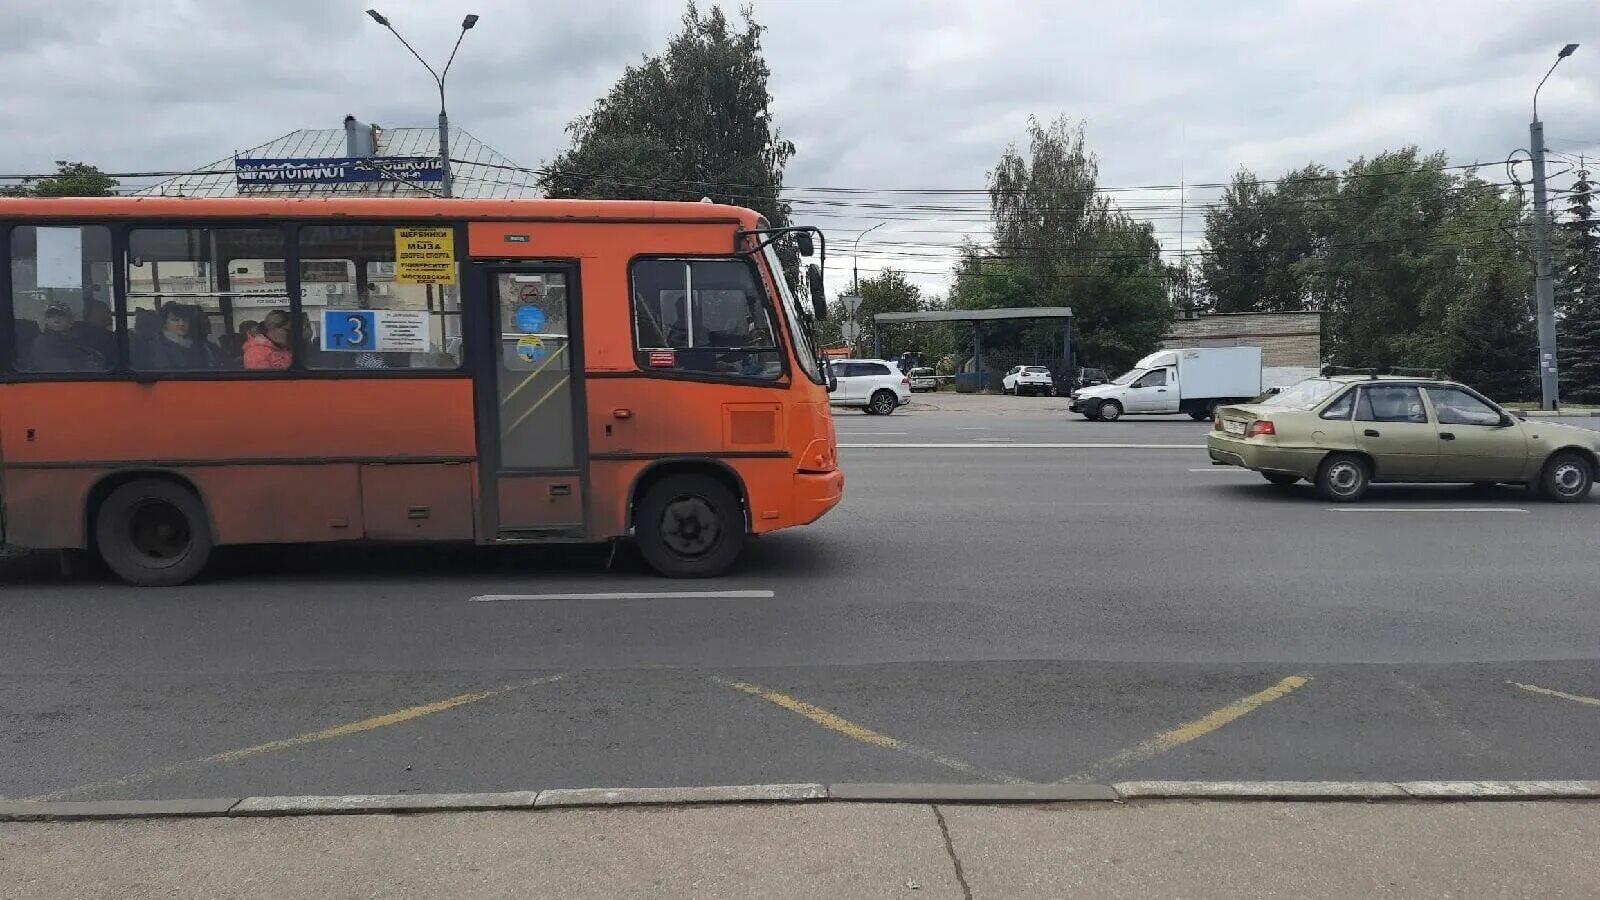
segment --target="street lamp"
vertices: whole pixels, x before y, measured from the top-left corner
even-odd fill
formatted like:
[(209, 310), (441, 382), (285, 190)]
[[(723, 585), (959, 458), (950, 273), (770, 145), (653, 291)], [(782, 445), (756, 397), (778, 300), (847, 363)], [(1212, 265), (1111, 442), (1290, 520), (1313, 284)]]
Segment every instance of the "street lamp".
[(859, 243), (862, 237), (887, 223), (885, 222), (880, 222), (859, 233), (854, 240), (852, 254), (853, 282), (853, 290), (859, 294), (860, 289), (857, 251), (859, 247)]
[(448, 121), (445, 103), (445, 78), (466, 32), (474, 27), (480, 16), (468, 13), (463, 19), (460, 32), (450, 55), (442, 71), (436, 71), (393, 27), (389, 20), (375, 9), (369, 9), (365, 12), (378, 24), (389, 30), (424, 66), (435, 80), (439, 90), (440, 106), (438, 117), (439, 139), (439, 153), (442, 170), (442, 191), (444, 198), (453, 196), (448, 137)]
[(1560, 51), (1533, 93), (1533, 117), (1530, 123), (1530, 152), (1532, 156), (1534, 197), (1533, 224), (1537, 325), (1539, 345), (1539, 368), (1542, 410), (1555, 410), (1558, 405), (1557, 341), (1554, 302), (1554, 283), (1550, 244), (1551, 221), (1549, 216), (1546, 183), (1546, 154), (1543, 125), (1538, 116), (1537, 104), (1539, 91), (1561, 61), (1572, 55), (1579, 45), (1569, 42)]

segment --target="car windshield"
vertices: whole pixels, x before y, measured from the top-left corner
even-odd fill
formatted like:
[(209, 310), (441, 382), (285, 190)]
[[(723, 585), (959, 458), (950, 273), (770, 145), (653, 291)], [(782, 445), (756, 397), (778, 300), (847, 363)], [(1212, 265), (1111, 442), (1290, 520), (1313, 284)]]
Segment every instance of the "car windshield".
[(1024, 372), (1032, 374), (1049, 374), (1049, 369), (1042, 367), (1025, 367)]
[(1126, 385), (1131, 383), (1147, 370), (1141, 369), (1135, 369), (1127, 372), (1108, 382), (1114, 385)]
[(1311, 409), (1334, 392), (1342, 387), (1341, 383), (1324, 379), (1316, 378), (1302, 381), (1261, 401), (1261, 405), (1289, 409)]

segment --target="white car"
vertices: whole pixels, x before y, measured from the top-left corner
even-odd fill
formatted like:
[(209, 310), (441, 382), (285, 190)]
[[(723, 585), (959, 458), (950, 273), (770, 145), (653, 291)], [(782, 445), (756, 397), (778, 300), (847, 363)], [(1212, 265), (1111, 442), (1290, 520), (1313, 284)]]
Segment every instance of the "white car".
[(1019, 396), (1034, 394), (1054, 396), (1054, 383), (1049, 369), (1041, 366), (1017, 366), (1008, 371), (1002, 380), (1003, 389), (1007, 393)]
[(911, 400), (910, 379), (893, 364), (880, 360), (860, 360), (846, 359), (830, 361), (829, 368), (838, 383), (830, 396), (830, 405), (861, 408), (870, 414), (887, 415)]

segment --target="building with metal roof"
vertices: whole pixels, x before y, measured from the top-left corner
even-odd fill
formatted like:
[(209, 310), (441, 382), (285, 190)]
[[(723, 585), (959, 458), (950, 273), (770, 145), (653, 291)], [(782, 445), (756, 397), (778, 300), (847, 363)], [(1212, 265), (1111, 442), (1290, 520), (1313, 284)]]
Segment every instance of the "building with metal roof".
[[(241, 151), (196, 170), (135, 190), (134, 195), (212, 198), (258, 196), (282, 197), (359, 196), (421, 197), (440, 194), (442, 172), (438, 163), (438, 130), (433, 127), (387, 129), (346, 117), (343, 128), (296, 130), (271, 141)], [(516, 198), (541, 196), (536, 176), (461, 129), (452, 128), (450, 135), (452, 189), (456, 198)]]

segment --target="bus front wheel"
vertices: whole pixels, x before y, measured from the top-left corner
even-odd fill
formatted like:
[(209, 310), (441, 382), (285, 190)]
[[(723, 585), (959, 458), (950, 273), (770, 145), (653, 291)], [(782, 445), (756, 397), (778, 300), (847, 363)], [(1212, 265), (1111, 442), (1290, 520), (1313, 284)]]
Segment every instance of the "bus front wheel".
[(100, 506), (96, 516), (95, 531), (97, 549), (105, 564), (127, 583), (138, 586), (172, 586), (187, 583), (200, 574), (209, 559), (213, 544), (205, 509), (197, 496), (186, 487), (166, 479), (144, 478), (116, 487)]
[(742, 549), (745, 533), (742, 509), (737, 495), (718, 479), (705, 475), (685, 473), (667, 476), (647, 489), (636, 508), (635, 533), (638, 546), (647, 563), (659, 574), (673, 578), (713, 577), (723, 574), (735, 563)]

